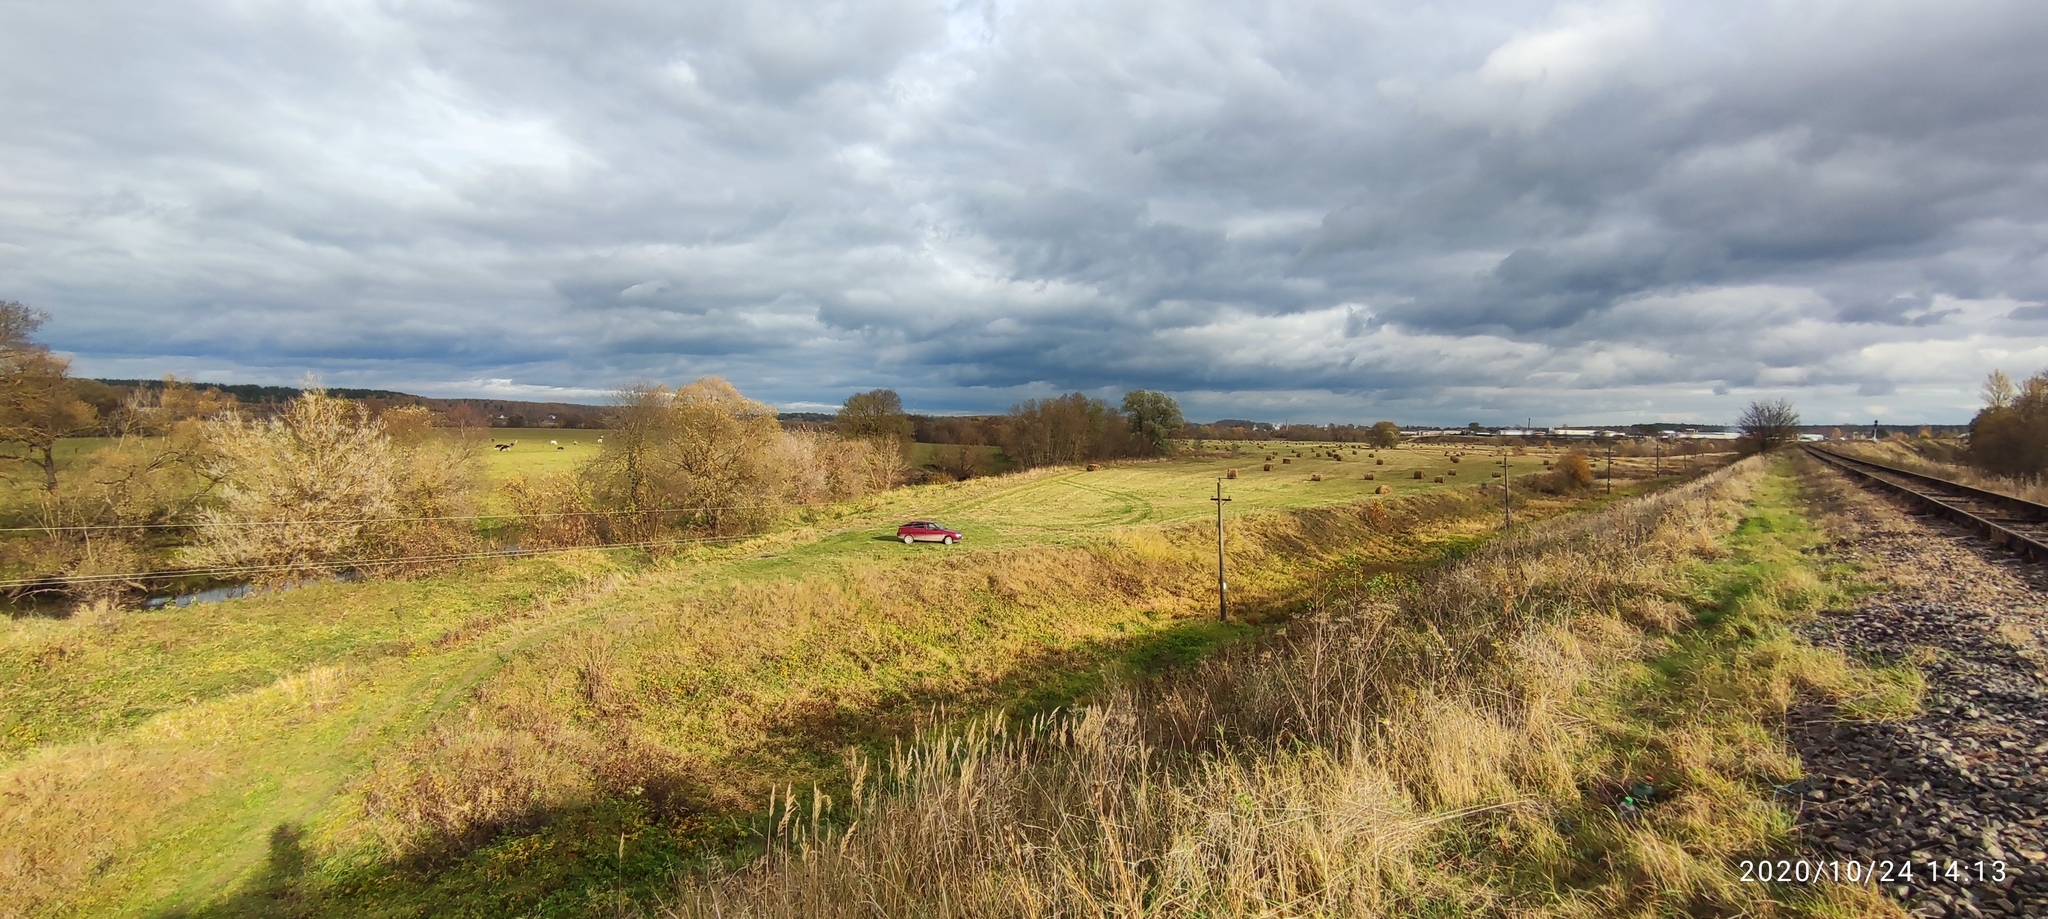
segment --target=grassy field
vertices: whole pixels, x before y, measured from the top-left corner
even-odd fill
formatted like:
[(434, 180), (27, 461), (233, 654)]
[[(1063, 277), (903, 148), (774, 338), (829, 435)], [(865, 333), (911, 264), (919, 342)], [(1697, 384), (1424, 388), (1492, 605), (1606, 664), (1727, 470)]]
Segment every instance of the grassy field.
[[(844, 748), (886, 744), (942, 709), (1058, 706), (1112, 679), (1196, 658), (1247, 628), (1212, 623), (1214, 482), (1230, 468), (1232, 593), (1247, 619), (1272, 622), (1314, 602), (1318, 586), (1403, 570), (1470, 545), (1497, 525), (1496, 508), (1476, 490), (1487, 458), (1410, 449), (1318, 459), (1312, 446), (1288, 444), (1267, 473), (1254, 453), (1035, 472), (894, 491), (851, 506), (804, 510), (781, 532), (737, 545), (660, 556), (594, 551), (477, 566), (421, 580), (324, 584), (201, 607), (153, 612), (90, 610), (66, 619), (14, 619), (0, 637), (0, 801), (0, 915), (267, 915), (293, 910), (330, 915), (582, 915), (610, 889), (658, 884), (694, 847), (743, 848), (766, 789), (834, 781)], [(598, 432), (552, 432), (488, 459), (496, 476), (562, 469), (593, 451)], [(969, 534), (964, 546), (902, 545), (891, 539), (896, 522), (933, 516)], [(1516, 476), (1541, 469), (1539, 456), (1511, 457)], [(1540, 516), (1571, 507), (1554, 500), (1525, 510)]]
[[(572, 471), (581, 463), (586, 462), (600, 450), (599, 442), (605, 432), (600, 430), (545, 429), (529, 428), (525, 429), (491, 429), (490, 440), (495, 447), (487, 450), (485, 458), (487, 473), (496, 481), (515, 475), (533, 476)], [(499, 444), (511, 445), (502, 452), (494, 448)]]
[(1224, 649), (1193, 666), (1102, 695), (1056, 718), (978, 721), (933, 734), (868, 765), (874, 779), (832, 805), (788, 801), (770, 853), (733, 873), (686, 873), (656, 915), (755, 919), (887, 915), (1225, 916), (1902, 917), (1870, 884), (1759, 885), (1742, 881), (1740, 859), (1789, 856), (1798, 846), (1782, 788), (1801, 773), (1782, 733), (1793, 700), (1825, 698), (1846, 718), (1887, 719), (1913, 715), (1923, 683), (1911, 666), (1875, 666), (1802, 641), (1791, 627), (1870, 588), (1826, 552), (1830, 540), (1792, 463), (1754, 461), (1699, 483), (1491, 543), (1410, 582), (1371, 581), (1332, 591), (1320, 611), (1263, 640)]

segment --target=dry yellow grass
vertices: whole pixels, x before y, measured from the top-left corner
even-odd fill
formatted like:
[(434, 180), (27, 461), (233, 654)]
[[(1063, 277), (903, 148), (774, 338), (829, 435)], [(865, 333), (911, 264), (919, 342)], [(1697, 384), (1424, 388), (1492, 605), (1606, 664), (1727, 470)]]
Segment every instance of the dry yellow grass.
[[(1798, 908), (1736, 878), (1733, 856), (1783, 843), (1784, 817), (1747, 777), (1796, 774), (1797, 766), (1753, 724), (1785, 706), (1794, 684), (1831, 671), (1860, 686), (1844, 662), (1781, 661), (1774, 645), (1736, 662), (1746, 693), (1730, 699), (1724, 685), (1676, 687), (1710, 693), (1664, 736), (1641, 738), (1628, 708), (1643, 700), (1641, 661), (1674, 648), (1665, 634), (1689, 619), (1667, 599), (1674, 581), (1715, 555), (1762, 471), (1754, 462), (1667, 495), (1495, 544), (1417, 584), (1369, 589), (1293, 625), (1279, 640), (1231, 649), (1181, 675), (1122, 687), (1077, 710), (1020, 724), (993, 717), (903, 743), (886, 762), (851, 756), (842, 801), (785, 789), (770, 800), (774, 841), (767, 855), (737, 870), (684, 875), (668, 915), (682, 917), (993, 916), (1390, 916), (1419, 914), (1589, 916), (1887, 914), (1880, 898), (1855, 887), (1816, 887)], [(1663, 797), (1637, 819), (1614, 810), (1631, 782), (1654, 776)], [(1739, 602), (1765, 605), (1810, 590), (1796, 576)]]
[[(1106, 648), (1213, 616), (1213, 529), (1187, 525), (1125, 532), (1095, 545), (962, 554), (915, 565), (872, 566), (790, 580), (751, 580), (693, 594), (664, 590), (664, 578), (683, 586), (689, 571), (644, 575), (635, 586), (642, 603), (615, 597), (609, 613), (549, 642), (547, 651), (513, 661), (479, 690), (474, 705), (388, 758), (360, 787), (370, 828), (383, 848), (401, 852), (466, 847), (543, 812), (606, 796), (643, 795), (666, 814), (745, 811), (769, 782), (824, 780), (829, 774), (790, 746), (807, 744), (820, 755), (852, 738), (834, 724), (909, 722), (928, 698), (971, 707), (994, 700), (996, 686), (1032, 679), (1035, 668), (1058, 664), (1053, 649)], [(1493, 525), (1493, 505), (1477, 497), (1443, 495), (1395, 504), (1323, 508), (1237, 521), (1230, 537), (1233, 605), (1239, 617), (1266, 618), (1312, 603), (1303, 569), (1352, 554), (1389, 564), (1417, 558), (1446, 537), (1477, 535)]]

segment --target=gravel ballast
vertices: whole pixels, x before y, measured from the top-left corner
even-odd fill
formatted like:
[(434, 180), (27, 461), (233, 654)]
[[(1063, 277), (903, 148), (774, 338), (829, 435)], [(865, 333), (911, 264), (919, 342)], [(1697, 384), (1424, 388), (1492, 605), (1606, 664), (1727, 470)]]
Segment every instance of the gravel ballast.
[(1937, 518), (1915, 516), (1891, 499), (1864, 492), (1837, 472), (1809, 464), (1807, 480), (1823, 510), (1819, 521), (1833, 541), (1829, 550), (1887, 589), (1857, 601), (1855, 609), (1827, 612), (1803, 629), (1808, 639), (1866, 660), (1915, 665), (1929, 684), (1922, 713), (1903, 724), (1843, 721), (1816, 704), (1793, 710), (1788, 731), (1802, 758), (1806, 778), (1780, 791), (1797, 798), (1798, 821), (1810, 861), (1914, 862), (1912, 881), (1883, 885), (1911, 914), (1925, 916), (2048, 916), (2048, 704), (2041, 649), (2048, 644), (2048, 582), (2042, 571)]

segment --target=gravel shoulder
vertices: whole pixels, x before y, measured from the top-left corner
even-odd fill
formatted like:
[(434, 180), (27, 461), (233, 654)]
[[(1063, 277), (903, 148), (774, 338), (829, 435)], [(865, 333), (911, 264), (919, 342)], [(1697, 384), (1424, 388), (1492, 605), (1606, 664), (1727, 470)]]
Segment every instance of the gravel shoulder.
[(1815, 519), (1832, 540), (1827, 550), (1882, 588), (1846, 609), (1825, 613), (1802, 629), (1807, 639), (1865, 660), (1912, 664), (1929, 685), (1921, 715), (1899, 723), (1843, 721), (1815, 704), (1796, 707), (1787, 728), (1808, 776), (1783, 791), (1799, 798), (1798, 819), (1808, 858), (1819, 861), (1914, 861), (1913, 881), (1884, 886), (1911, 914), (1922, 916), (2048, 916), (2048, 687), (2048, 574), (1937, 518), (1916, 516), (1891, 499), (1862, 489), (1840, 473), (1802, 459), (1802, 477), (1814, 505)]

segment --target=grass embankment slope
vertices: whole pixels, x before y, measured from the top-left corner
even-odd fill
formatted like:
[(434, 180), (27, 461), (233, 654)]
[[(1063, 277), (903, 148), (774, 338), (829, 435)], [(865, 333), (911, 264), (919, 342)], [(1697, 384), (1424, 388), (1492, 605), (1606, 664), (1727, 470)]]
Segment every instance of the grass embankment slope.
[(1189, 669), (1111, 692), (1066, 717), (980, 723), (854, 770), (869, 777), (833, 805), (794, 800), (770, 855), (733, 874), (686, 875), (668, 916), (1032, 915), (1204, 915), (1895, 916), (1899, 911), (1866, 886), (1744, 884), (1738, 860), (1791, 851), (1792, 816), (1773, 792), (1800, 774), (1782, 736), (1784, 712), (1799, 695), (1826, 696), (1846, 717), (1903, 717), (1915, 708), (1920, 682), (1910, 670), (1864, 666), (1800, 642), (1788, 626), (1855, 593), (1854, 573), (1827, 563), (1789, 465), (1748, 464), (1721, 478), (1493, 543), (1417, 582), (1374, 582), (1331, 596), (1322, 612), (1265, 641), (1230, 647)]
[[(730, 845), (768, 786), (832, 779), (843, 746), (882, 743), (933, 705), (1047, 707), (1091, 688), (1104, 672), (1187, 660), (1235, 633), (1209, 623), (1213, 479), (1242, 459), (1199, 457), (1094, 471), (1056, 470), (893, 492), (854, 506), (811, 512), (791, 530), (743, 544), (656, 559), (599, 551), (485, 565), (412, 581), (323, 585), (198, 608), (9, 621), (0, 649), (0, 797), (0, 914), (147, 915), (175, 909), (233, 915), (298, 910), (337, 915), (580, 913), (606, 884), (656, 885), (690, 844)], [(1364, 465), (1346, 457), (1314, 484), (1311, 460), (1246, 471), (1231, 486), (1233, 588), (1241, 610), (1257, 618), (1299, 607), (1315, 584), (1421, 561), (1479, 538), (1494, 525), (1493, 508), (1469, 486), (1396, 480), (1402, 500), (1362, 502)], [(967, 547), (905, 546), (887, 540), (900, 517), (935, 516), (969, 532)], [(1439, 453), (1385, 451), (1380, 473), (1451, 468)], [(626, 864), (588, 846), (625, 833)]]

